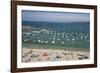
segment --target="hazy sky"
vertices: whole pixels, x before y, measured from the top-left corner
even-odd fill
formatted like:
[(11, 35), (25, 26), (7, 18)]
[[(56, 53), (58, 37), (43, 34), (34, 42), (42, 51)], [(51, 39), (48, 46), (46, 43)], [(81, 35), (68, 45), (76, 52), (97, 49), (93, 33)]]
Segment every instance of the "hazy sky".
[(22, 20), (25, 21), (40, 21), (53, 22), (87, 22), (88, 21), (89, 23), (90, 19), (90, 14), (88, 13), (77, 13), (73, 12), (75, 13), (69, 12), (55, 12), (51, 11), (53, 12), (49, 11), (40, 11), (26, 10), (22, 10)]

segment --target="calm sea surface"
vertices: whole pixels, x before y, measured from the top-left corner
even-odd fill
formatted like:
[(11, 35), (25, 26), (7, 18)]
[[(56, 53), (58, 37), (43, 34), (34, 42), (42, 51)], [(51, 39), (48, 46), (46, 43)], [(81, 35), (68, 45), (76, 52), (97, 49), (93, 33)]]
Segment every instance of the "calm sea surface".
[(52, 48), (56, 49), (59, 48), (64, 48), (64, 49), (68, 47), (71, 48), (83, 48), (89, 50), (90, 44), (89, 46), (90, 42), (90, 23), (88, 22), (71, 22), (63, 23), (59, 22), (61, 23), (55, 22), (38, 22), (26, 21), (22, 21), (22, 25), (24, 28), (22, 30), (22, 46), (24, 47), (39, 48), (47, 48), (45, 49)]

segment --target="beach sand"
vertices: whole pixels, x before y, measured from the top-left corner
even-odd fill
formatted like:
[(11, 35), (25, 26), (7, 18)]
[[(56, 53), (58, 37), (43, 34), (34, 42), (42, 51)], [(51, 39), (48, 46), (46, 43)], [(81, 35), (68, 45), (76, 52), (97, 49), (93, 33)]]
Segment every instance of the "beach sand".
[(82, 60), (89, 59), (90, 58), (90, 54), (89, 51), (74, 51), (70, 50), (72, 51), (67, 50), (63, 50), (53, 49), (36, 49), (22, 48), (22, 61), (23, 63), (32, 62), (37, 62), (52, 61), (62, 61), (77, 60)]

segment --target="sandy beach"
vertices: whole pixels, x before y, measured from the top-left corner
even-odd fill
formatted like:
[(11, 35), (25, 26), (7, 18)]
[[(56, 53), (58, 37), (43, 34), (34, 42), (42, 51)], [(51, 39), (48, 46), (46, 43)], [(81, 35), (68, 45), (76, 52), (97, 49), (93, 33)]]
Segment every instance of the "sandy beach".
[(36, 49), (22, 48), (22, 62), (24, 63), (31, 62), (35, 62), (50, 61), (61, 61), (76, 60), (83, 60), (91, 58), (90, 57), (90, 55), (88, 51), (76, 51), (62, 50), (52, 49), (54, 50), (50, 49)]

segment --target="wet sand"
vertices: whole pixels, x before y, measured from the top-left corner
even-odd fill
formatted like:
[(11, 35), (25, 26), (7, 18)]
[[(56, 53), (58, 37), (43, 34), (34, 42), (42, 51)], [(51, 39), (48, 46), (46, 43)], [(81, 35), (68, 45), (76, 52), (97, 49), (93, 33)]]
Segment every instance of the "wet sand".
[(74, 51), (70, 50), (72, 51), (67, 50), (63, 50), (51, 49), (36, 49), (22, 48), (22, 61), (23, 63), (32, 62), (37, 62), (52, 61), (62, 61), (77, 60), (83, 60), (91, 58), (90, 57), (90, 55), (88, 51)]

